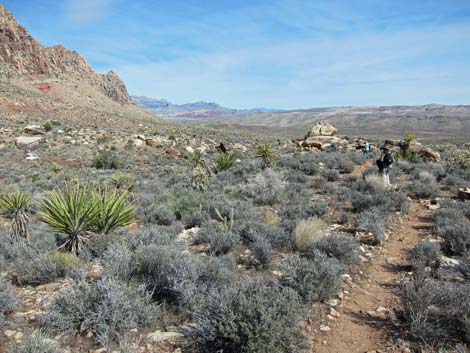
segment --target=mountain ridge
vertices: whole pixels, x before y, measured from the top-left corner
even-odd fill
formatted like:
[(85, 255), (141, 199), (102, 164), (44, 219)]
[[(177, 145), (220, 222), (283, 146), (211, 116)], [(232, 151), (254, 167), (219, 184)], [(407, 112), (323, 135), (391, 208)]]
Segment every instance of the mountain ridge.
[(165, 99), (156, 99), (143, 96), (137, 96), (131, 95), (130, 97), (133, 102), (139, 106), (155, 114), (168, 117), (183, 118), (204, 118), (217, 117), (231, 115), (241, 115), (279, 111), (276, 109), (261, 108), (245, 109), (237, 109), (225, 107), (217, 103), (201, 101), (181, 104), (175, 104)]
[(96, 73), (88, 63), (79, 53), (67, 49), (61, 45), (45, 47), (33, 38), (28, 32), (4, 6), (0, 4), (0, 63), (6, 66), (17, 75), (31, 80), (47, 78), (68, 77), (78, 80), (84, 80), (108, 97), (121, 104), (126, 104), (130, 103), (128, 91), (123, 81), (112, 70), (105, 74)]

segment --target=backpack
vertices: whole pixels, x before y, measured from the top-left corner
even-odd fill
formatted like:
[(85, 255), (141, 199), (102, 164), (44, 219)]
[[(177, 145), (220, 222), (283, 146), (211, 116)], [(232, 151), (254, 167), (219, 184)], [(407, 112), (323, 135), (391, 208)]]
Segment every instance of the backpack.
[(379, 172), (382, 172), (384, 168), (384, 161), (383, 163), (382, 158), (381, 160), (380, 158), (376, 160), (376, 164), (379, 170)]
[(386, 168), (391, 166), (394, 162), (393, 158), (391, 154), (387, 154), (384, 156), (383, 163), (384, 167), (386, 167)]

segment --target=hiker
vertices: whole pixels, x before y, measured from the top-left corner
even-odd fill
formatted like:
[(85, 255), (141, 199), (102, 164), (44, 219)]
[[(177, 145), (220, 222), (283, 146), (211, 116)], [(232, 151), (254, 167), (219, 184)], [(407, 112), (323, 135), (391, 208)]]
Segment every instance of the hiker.
[(219, 146), (216, 149), (222, 153), (226, 154), (227, 152), (227, 150), (224, 144), (224, 143), (221, 142)]
[(365, 157), (368, 158), (369, 158), (369, 157), (371, 150), (371, 146), (369, 142), (366, 142), (364, 148), (363, 152)]
[(385, 186), (390, 186), (390, 178), (389, 176), (391, 167), (394, 162), (394, 160), (392, 156), (391, 151), (388, 145), (385, 145), (381, 147), (381, 156), (376, 162), (379, 169), (379, 173), (383, 174), (383, 179)]

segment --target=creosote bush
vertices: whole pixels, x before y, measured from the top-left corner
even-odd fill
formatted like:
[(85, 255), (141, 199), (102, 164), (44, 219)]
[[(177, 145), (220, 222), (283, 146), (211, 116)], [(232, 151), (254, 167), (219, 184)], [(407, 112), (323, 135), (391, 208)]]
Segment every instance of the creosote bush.
[(239, 236), (235, 233), (230, 230), (225, 228), (222, 224), (218, 223), (211, 223), (200, 230), (198, 234), (196, 239), (198, 243), (205, 243), (209, 245), (208, 254), (217, 256), (227, 254), (239, 241)]

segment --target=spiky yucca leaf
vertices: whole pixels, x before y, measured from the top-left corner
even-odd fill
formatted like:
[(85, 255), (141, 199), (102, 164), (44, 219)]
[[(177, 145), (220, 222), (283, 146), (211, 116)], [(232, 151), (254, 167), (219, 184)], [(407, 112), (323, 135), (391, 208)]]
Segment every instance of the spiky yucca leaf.
[(22, 191), (16, 191), (16, 192), (2, 196), (0, 199), (0, 214), (5, 217), (8, 217), (12, 219), (11, 230), (11, 235), (13, 239), (17, 241), (21, 238), (28, 239), (29, 235), (28, 225), (29, 223), (30, 205), (30, 196), (28, 192)]
[(91, 185), (87, 183), (75, 183), (73, 184), (66, 184), (64, 190), (57, 189), (53, 192), (48, 193), (39, 206), (39, 219), (49, 226), (50, 231), (66, 235), (66, 237), (59, 245), (59, 250), (65, 250), (70, 252), (79, 253), (82, 247), (88, 239), (91, 226), (96, 223), (99, 212), (98, 208), (94, 202)]
[(236, 160), (234, 155), (229, 154), (225, 154), (219, 153), (215, 159), (215, 161), (213, 165), (212, 166), (212, 171), (216, 174), (220, 173), (221, 172), (227, 170), (233, 166)]
[(94, 192), (93, 199), (98, 211), (98, 215), (95, 222), (92, 226), (94, 232), (101, 234), (108, 234), (118, 228), (127, 226), (135, 222), (134, 216), (135, 208), (135, 204), (129, 201), (129, 193), (124, 191), (120, 191), (116, 189), (110, 189), (103, 187)]
[(265, 166), (267, 167), (271, 166), (275, 158), (276, 154), (274, 149), (271, 145), (267, 144), (262, 144), (256, 147), (256, 156), (257, 158), (261, 158)]

